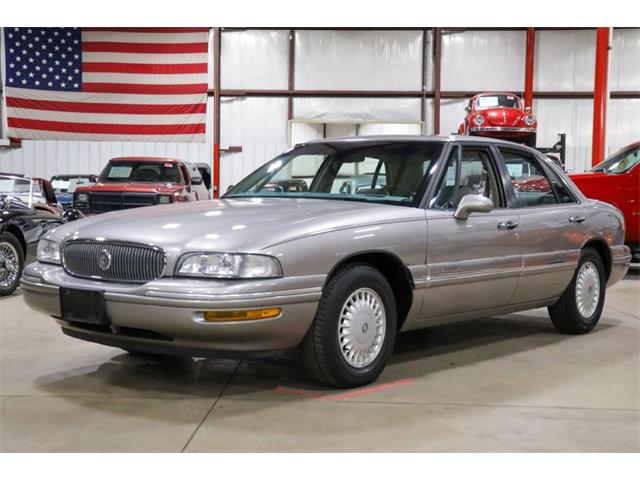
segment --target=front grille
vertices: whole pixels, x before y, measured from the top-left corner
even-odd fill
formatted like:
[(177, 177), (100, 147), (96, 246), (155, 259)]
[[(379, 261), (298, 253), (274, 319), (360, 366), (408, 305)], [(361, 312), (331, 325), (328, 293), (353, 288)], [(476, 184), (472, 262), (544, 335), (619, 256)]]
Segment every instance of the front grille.
[(77, 241), (72, 241), (63, 246), (63, 265), (66, 272), (73, 276), (113, 281), (143, 283), (161, 277), (165, 264), (165, 258), (164, 253), (161, 249), (149, 246), (115, 242)]
[(92, 212), (100, 213), (132, 208), (154, 205), (157, 203), (157, 196), (153, 194), (125, 193), (114, 193), (92, 192), (90, 195), (90, 200), (89, 207)]

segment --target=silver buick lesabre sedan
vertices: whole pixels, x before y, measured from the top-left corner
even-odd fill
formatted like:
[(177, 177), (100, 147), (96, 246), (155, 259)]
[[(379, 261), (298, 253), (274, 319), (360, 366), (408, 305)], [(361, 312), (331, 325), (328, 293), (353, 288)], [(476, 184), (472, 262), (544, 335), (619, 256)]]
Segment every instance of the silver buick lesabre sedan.
[[(21, 284), (27, 304), (54, 317), (66, 335), (135, 352), (202, 357), (299, 351), (310, 373), (320, 382), (336, 387), (355, 387), (372, 381), (379, 375), (392, 352), (397, 333), (446, 321), (494, 315), (547, 306), (553, 324), (563, 333), (580, 334), (594, 329), (602, 313), (606, 288), (621, 279), (628, 269), (631, 254), (625, 244), (623, 215), (611, 205), (587, 199), (555, 164), (534, 150), (508, 142), (469, 137), (388, 136), (324, 140), (301, 144), (272, 160), (232, 187), (221, 200), (150, 207), (101, 215), (56, 228), (39, 243), (37, 262), (26, 266)], [(359, 189), (344, 188), (357, 176)]]

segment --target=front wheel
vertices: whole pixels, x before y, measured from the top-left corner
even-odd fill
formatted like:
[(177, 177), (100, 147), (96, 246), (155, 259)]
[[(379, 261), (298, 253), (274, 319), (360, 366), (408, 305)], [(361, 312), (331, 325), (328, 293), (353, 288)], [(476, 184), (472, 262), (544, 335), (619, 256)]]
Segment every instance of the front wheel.
[(604, 266), (601, 258), (597, 251), (591, 248), (585, 248), (582, 254), (572, 281), (556, 304), (548, 308), (549, 313), (553, 324), (560, 332), (570, 334), (582, 334), (590, 332), (598, 323), (604, 306), (606, 282)]
[(0, 296), (9, 295), (14, 292), (18, 285), (21, 274), (24, 267), (24, 254), (19, 240), (10, 232), (0, 233)]
[(379, 271), (370, 266), (362, 264), (347, 265), (335, 273), (326, 286), (313, 323), (302, 344), (302, 357), (309, 373), (321, 383), (338, 388), (350, 388), (367, 384), (375, 380), (383, 369), (393, 349), (396, 333), (397, 318), (395, 298), (387, 280)]

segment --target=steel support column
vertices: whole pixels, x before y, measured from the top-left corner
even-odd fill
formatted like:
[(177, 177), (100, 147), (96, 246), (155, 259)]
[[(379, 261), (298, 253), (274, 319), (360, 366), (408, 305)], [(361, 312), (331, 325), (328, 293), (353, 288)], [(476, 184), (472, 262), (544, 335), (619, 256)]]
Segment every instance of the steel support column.
[(213, 197), (217, 199), (220, 195), (220, 131), (221, 87), (220, 73), (221, 71), (221, 27), (214, 27), (214, 123), (213, 142), (214, 146), (213, 159)]
[(596, 50), (595, 67), (594, 90), (593, 113), (592, 163), (593, 167), (603, 160), (605, 153), (606, 131), (606, 110), (609, 96), (608, 85), (608, 64), (610, 33), (610, 28), (606, 27), (599, 27), (596, 31)]
[(293, 93), (295, 89), (295, 30), (289, 30), (288, 58), (288, 120), (292, 120), (294, 112), (293, 111)]
[(528, 27), (526, 34), (525, 70), (525, 76), (524, 95), (525, 107), (529, 107), (532, 108), (533, 98), (534, 68), (535, 38), (535, 29), (532, 27)]
[(434, 51), (434, 100), (433, 105), (434, 113), (434, 134), (437, 135), (440, 133), (440, 123), (441, 77), (441, 54), (442, 32), (442, 28), (435, 28), (433, 33)]

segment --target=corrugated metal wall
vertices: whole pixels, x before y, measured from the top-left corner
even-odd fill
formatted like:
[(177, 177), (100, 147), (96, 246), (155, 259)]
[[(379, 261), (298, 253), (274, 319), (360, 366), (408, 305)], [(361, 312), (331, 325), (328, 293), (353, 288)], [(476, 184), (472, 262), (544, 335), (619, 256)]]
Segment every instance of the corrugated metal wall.
[[(295, 44), (296, 84), (297, 89), (421, 90), (422, 31), (305, 31), (297, 31)], [(465, 31), (444, 33), (442, 47), (442, 90), (523, 90), (525, 35), (523, 31)], [(207, 145), (110, 142), (25, 142), (20, 149), (0, 149), (0, 170), (44, 176), (56, 173), (98, 171), (111, 156), (126, 154), (137, 155), (149, 154), (173, 156), (199, 162), (210, 162), (212, 155), (212, 105), (208, 106)], [(221, 147), (241, 145), (242, 153), (223, 154), (221, 160), (221, 191), (288, 146), (287, 100), (282, 97), (228, 97), (223, 99), (221, 115)], [(288, 31), (244, 30), (222, 32), (222, 84), (223, 89), (287, 89)], [(590, 91), (593, 87), (595, 44), (595, 30), (536, 31), (535, 89), (553, 91)], [(539, 118), (538, 144), (551, 146), (561, 132), (567, 133), (569, 170), (580, 171), (590, 167), (592, 99), (535, 99), (534, 112)], [(413, 98), (307, 98), (294, 99), (294, 118), (333, 121), (405, 122), (414, 124), (421, 120), (420, 100)], [(611, 57), (611, 90), (640, 91), (640, 29), (614, 29)], [(610, 101), (607, 123), (607, 150), (611, 152), (640, 137), (640, 99), (615, 99)], [(455, 132), (464, 116), (464, 99), (443, 99), (441, 107), (441, 133)], [(425, 101), (425, 133), (433, 132), (433, 100)], [(433, 89), (433, 66), (430, 53), (426, 59), (427, 89)], [(432, 52), (431, 32), (427, 32), (427, 52)], [(330, 132), (344, 132), (336, 126)]]

